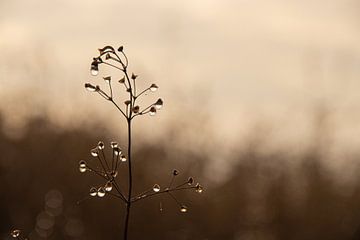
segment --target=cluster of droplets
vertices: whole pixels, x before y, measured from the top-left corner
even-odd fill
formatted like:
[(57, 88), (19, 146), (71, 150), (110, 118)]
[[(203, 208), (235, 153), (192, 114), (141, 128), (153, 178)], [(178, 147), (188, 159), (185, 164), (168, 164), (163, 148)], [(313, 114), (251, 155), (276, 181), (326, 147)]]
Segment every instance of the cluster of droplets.
[[(203, 187), (198, 183), (197, 182), (194, 186), (194, 178), (190, 177), (184, 182), (175, 186), (174, 187), (174, 182), (175, 178), (179, 175), (179, 171), (175, 169), (172, 172), (172, 176), (170, 182), (167, 187), (162, 190), (159, 184), (154, 184), (152, 188), (139, 194), (131, 200), (135, 202), (143, 199), (149, 197), (160, 194), (168, 194), (176, 203), (179, 206), (180, 212), (185, 213), (188, 211), (188, 207), (182, 204), (172, 193), (172, 192), (182, 190), (188, 190), (195, 189), (195, 192), (200, 193), (204, 192), (203, 191)], [(164, 210), (163, 209), (162, 203), (160, 201), (160, 211)]]
[(118, 166), (120, 162), (127, 162), (126, 156), (122, 154), (122, 151), (117, 142), (111, 142), (110, 145), (112, 152), (112, 158), (111, 162), (108, 161), (104, 152), (105, 146), (104, 142), (100, 141), (95, 148), (91, 149), (90, 152), (91, 156), (98, 159), (99, 164), (96, 168), (91, 166), (84, 160), (79, 160), (79, 171), (82, 173), (88, 172), (86, 171), (92, 172), (106, 180), (105, 184), (101, 186), (95, 187), (91, 187), (89, 191), (89, 196), (94, 197), (96, 196), (101, 198), (112, 191), (114, 186), (115, 180), (118, 174)]
[(160, 98), (156, 101), (147, 107), (143, 108), (136, 104), (136, 100), (142, 95), (148, 92), (154, 92), (158, 90), (158, 86), (154, 83), (144, 90), (137, 94), (137, 91), (135, 81), (137, 78), (139, 76), (133, 73), (129, 76), (127, 70), (128, 64), (128, 60), (123, 50), (122, 46), (117, 49), (117, 52), (114, 47), (110, 46), (106, 46), (98, 50), (100, 56), (93, 58), (90, 69), (91, 75), (96, 76), (99, 74), (99, 65), (106, 65), (121, 71), (125, 75), (117, 81), (126, 88), (126, 92), (130, 93), (129, 99), (124, 101), (125, 109), (120, 108), (118, 104), (114, 100), (112, 84), (112, 78), (110, 75), (102, 78), (109, 87), (109, 91), (107, 92), (102, 89), (99, 85), (94, 85), (90, 83), (85, 83), (85, 87), (88, 91), (93, 92), (97, 92), (101, 96), (107, 100), (113, 102), (116, 106), (126, 118), (132, 118), (139, 115), (148, 114), (151, 116), (155, 116), (157, 112), (162, 108), (163, 104), (163, 100)]

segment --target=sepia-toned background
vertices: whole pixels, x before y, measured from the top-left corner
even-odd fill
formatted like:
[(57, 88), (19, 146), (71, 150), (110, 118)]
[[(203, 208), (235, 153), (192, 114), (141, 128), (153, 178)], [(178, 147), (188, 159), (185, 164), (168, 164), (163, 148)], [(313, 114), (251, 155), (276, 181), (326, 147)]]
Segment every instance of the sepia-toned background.
[[(8, 239), (8, 232), (16, 226), (35, 239), (87, 239), (120, 239), (124, 212), (121, 203), (112, 198), (90, 199), (77, 206), (76, 202), (86, 196), (90, 187), (100, 183), (96, 177), (78, 172), (79, 159), (91, 159), (89, 151), (102, 139), (109, 149), (109, 142), (115, 140), (126, 148), (125, 123), (115, 108), (96, 95), (85, 91), (84, 82), (104, 85), (102, 78), (111, 72), (102, 67), (98, 77), (90, 76), (90, 62), (98, 53), (97, 49), (106, 45), (123, 46), (130, 60), (129, 70), (139, 75), (136, 86), (143, 89), (155, 82), (159, 87), (158, 91), (145, 97), (143, 107), (160, 97), (164, 100), (164, 107), (155, 117), (143, 116), (134, 122), (134, 159), (136, 192), (140, 192), (156, 183), (166, 185), (174, 167), (181, 172), (179, 182), (192, 175), (205, 186), (205, 191), (200, 195), (192, 192), (178, 193), (178, 198), (189, 207), (189, 213), (182, 214), (175, 203), (166, 196), (145, 201), (136, 206), (131, 219), (130, 238), (135, 239), (230, 239), (242, 240), (265, 239), (359, 239), (360, 213), (360, 123), (360, 3), (355, 0), (318, 0), (314, 1), (256, 0), (136, 1), (2, 0), (0, 4), (0, 177), (2, 192), (0, 199), (0, 239)], [(57, 207), (56, 217), (47, 220), (49, 204)], [(115, 89), (121, 97), (121, 87)], [(164, 209), (159, 211), (160, 201)], [(115, 74), (114, 79), (122, 77)]]

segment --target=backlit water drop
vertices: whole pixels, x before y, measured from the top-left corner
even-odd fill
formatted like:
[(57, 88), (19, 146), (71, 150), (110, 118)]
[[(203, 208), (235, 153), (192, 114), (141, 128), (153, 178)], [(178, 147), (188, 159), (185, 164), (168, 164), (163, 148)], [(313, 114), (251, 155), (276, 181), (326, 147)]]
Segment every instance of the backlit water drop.
[(150, 87), (150, 91), (155, 92), (158, 88), (159, 87), (155, 84), (152, 84)]
[(103, 142), (101, 141), (99, 141), (98, 145), (98, 149), (103, 150), (105, 146)]
[(105, 191), (110, 192), (112, 189), (112, 184), (109, 180), (105, 185)]
[(126, 159), (125, 155), (121, 155), (121, 158), (120, 158), (122, 162), (126, 162), (127, 159)]
[(15, 229), (10, 232), (12, 233), (10, 233), (13, 238), (16, 238), (20, 236), (21, 231), (17, 229)]
[(181, 206), (180, 210), (182, 213), (186, 213), (188, 211), (187, 207), (183, 205), (184, 206)]
[(95, 148), (91, 150), (91, 155), (95, 157), (99, 156), (98, 155), (98, 150), (99, 149)]
[(86, 162), (83, 160), (82, 159), (79, 163), (79, 171), (82, 173), (86, 172), (87, 168), (86, 167)]
[(150, 116), (154, 116), (156, 113), (156, 108), (155, 107), (151, 107), (149, 113)]
[(153, 187), (153, 191), (155, 192), (159, 192), (160, 190), (160, 186), (157, 184), (156, 183)]
[(104, 188), (103, 187), (99, 187), (97, 191), (97, 196), (100, 197), (104, 197), (106, 192)]
[(90, 196), (96, 196), (97, 194), (97, 189), (95, 187), (91, 187), (89, 192)]

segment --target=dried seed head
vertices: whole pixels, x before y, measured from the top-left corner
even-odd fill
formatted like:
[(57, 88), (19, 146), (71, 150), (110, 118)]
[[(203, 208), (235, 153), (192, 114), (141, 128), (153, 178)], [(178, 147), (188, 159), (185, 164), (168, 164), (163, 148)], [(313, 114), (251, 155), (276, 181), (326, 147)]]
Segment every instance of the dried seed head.
[(106, 46), (100, 49), (98, 49), (100, 53), (100, 55), (105, 53), (106, 52), (113, 52), (114, 54), (115, 51), (113, 47), (111, 46)]
[(120, 46), (118, 49), (119, 52), (122, 52), (123, 50), (123, 46)]

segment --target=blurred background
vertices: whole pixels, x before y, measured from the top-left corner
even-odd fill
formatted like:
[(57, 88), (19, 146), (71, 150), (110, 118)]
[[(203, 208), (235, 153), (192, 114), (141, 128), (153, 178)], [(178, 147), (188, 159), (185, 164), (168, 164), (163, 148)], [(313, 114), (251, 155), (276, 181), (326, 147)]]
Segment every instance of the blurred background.
[[(267, 239), (360, 239), (360, 150), (360, 112), (360, 66), (360, 2), (356, 0), (318, 0), (314, 1), (256, 0), (136, 1), (50, 0), (0, 0), (0, 17), (0, 178), (2, 193), (0, 197), (0, 239), (9, 239), (9, 230), (20, 228), (33, 239), (121, 239), (124, 208), (120, 201), (110, 197), (89, 199), (78, 206), (76, 202), (87, 196), (90, 187), (101, 183), (97, 177), (78, 172), (79, 159), (91, 161), (90, 150), (102, 139), (109, 152), (109, 142), (115, 140), (125, 149), (126, 145), (125, 123), (115, 108), (98, 96), (83, 89), (85, 81), (105, 86), (102, 79), (111, 71), (101, 67), (99, 77), (92, 77), (89, 71), (92, 58), (98, 54), (97, 49), (106, 45), (123, 46), (130, 60), (129, 70), (139, 75), (136, 86), (141, 90), (156, 82), (160, 90), (144, 97), (142, 108), (161, 96), (165, 106), (155, 117), (143, 116), (134, 122), (134, 156), (135, 192), (140, 192), (158, 183), (162, 186), (167, 184), (174, 168), (180, 171), (177, 181), (182, 182), (192, 175), (206, 187), (203, 193), (186, 192), (178, 193), (178, 199), (190, 208), (187, 214), (181, 214), (175, 202), (165, 196), (143, 201), (134, 207), (130, 229), (130, 239), (231, 239), (240, 240)], [(118, 100), (122, 105), (125, 94), (117, 86)], [(119, 177), (127, 177), (124, 167)], [(164, 211), (159, 211), (160, 201)], [(113, 74), (115, 79), (122, 76)]]

